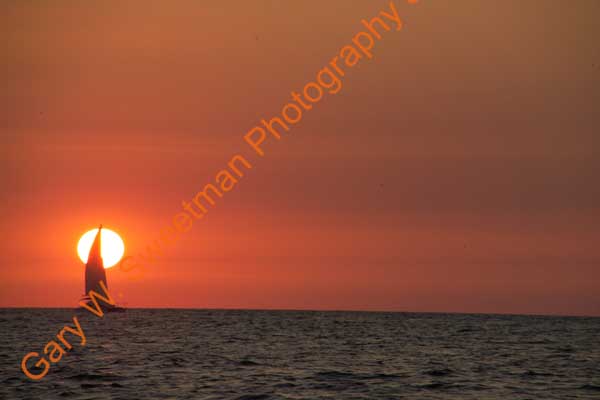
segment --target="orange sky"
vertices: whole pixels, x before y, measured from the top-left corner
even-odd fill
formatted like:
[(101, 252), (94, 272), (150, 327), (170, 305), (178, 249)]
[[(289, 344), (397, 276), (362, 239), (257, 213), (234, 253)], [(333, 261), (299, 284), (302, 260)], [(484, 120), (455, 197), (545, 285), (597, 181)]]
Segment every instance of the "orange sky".
[(0, 46), (2, 53), (0, 107), (1, 191), (0, 306), (74, 306), (83, 292), (83, 268), (74, 249), (80, 235), (101, 223), (123, 235), (127, 254), (137, 255), (171, 219), (237, 152), (247, 155), (255, 168), (136, 283), (115, 268), (108, 270), (109, 288), (121, 302), (130, 306), (341, 309), (576, 314), (600, 315), (600, 192), (596, 174), (600, 171), (600, 52), (598, 48), (600, 3), (593, 1), (436, 2), (423, 0), (414, 6), (395, 0), (405, 29), (387, 34), (374, 48), (372, 61), (361, 61), (344, 79), (341, 92), (324, 97), (282, 141), (270, 144), (263, 159), (249, 152), (242, 136), (262, 119), (276, 115), (293, 90), (300, 90), (362, 27), (360, 20), (389, 9), (389, 2), (252, 1), (227, 4), (188, 1), (62, 2), (43, 3), (14, 1), (1, 3), (0, 24), (8, 30)]

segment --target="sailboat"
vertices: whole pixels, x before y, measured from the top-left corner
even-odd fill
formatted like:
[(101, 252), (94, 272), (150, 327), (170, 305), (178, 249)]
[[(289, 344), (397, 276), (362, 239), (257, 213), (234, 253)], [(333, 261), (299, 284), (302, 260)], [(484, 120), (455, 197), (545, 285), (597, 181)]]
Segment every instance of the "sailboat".
[[(101, 280), (108, 291), (108, 283), (101, 253), (101, 235), (102, 225), (100, 225), (90, 250), (85, 269), (85, 294), (81, 300), (89, 303), (91, 301), (88, 295), (91, 289), (92, 290), (97, 293), (104, 293), (104, 291), (100, 285)], [(103, 309), (107, 312), (122, 312), (126, 310), (125, 308), (114, 305), (108, 305), (104, 304)]]

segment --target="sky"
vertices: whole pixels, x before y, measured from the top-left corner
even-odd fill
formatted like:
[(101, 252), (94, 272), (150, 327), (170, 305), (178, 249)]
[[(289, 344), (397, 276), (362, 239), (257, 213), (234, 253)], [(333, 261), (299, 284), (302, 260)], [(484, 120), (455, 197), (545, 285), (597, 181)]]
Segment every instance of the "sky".
[(372, 60), (362, 59), (344, 78), (341, 92), (324, 97), (282, 140), (269, 143), (264, 158), (252, 153), (242, 137), (262, 119), (278, 114), (293, 90), (300, 90), (363, 27), (360, 22), (390, 8), (388, 1), (238, 1), (234, 2), (158, 1), (31, 2), (12, 0), (1, 2), (0, 23), (3, 27), (0, 105), (0, 307), (75, 307), (84, 291), (84, 268), (75, 251), (80, 235), (101, 224), (121, 234), (129, 256), (141, 253), (171, 219), (237, 152), (246, 155), (254, 168), (209, 213), (135, 280), (117, 268), (107, 270), (110, 291), (120, 303), (130, 307), (313, 309), (600, 315), (600, 187), (597, 183), (600, 166), (600, 48), (599, 1), (589, 0), (417, 2), (393, 1), (404, 24), (401, 31), (387, 32), (374, 48)]

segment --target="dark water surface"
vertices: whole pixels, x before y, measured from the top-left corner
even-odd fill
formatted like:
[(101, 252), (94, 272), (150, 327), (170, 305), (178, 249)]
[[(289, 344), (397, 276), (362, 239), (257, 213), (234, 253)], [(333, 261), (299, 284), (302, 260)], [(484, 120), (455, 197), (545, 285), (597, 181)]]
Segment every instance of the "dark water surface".
[[(153, 310), (131, 309), (124, 313), (109, 314), (101, 319), (87, 312), (64, 309), (1, 309), (0, 314), (0, 398), (5, 399), (136, 399), (159, 398), (184, 399), (542, 399), (600, 399), (600, 318), (576, 318), (520, 316), (389, 313), (203, 310)], [(77, 314), (88, 341), (82, 348), (78, 337), (68, 334), (64, 335), (74, 346), (41, 380), (33, 382), (22, 373), (19, 362), (31, 350), (43, 354), (43, 348), (65, 324), (73, 326), (72, 316)]]

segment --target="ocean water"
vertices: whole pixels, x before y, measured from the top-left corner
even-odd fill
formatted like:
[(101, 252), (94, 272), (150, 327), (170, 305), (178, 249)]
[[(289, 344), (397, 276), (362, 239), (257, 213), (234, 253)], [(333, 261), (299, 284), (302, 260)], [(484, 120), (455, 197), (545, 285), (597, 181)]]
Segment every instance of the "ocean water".
[[(0, 398), (7, 399), (312, 399), (600, 399), (600, 318), (398, 313), (207, 310), (165, 310), (133, 309), (99, 318), (86, 311), (63, 309), (1, 309), (0, 314)], [(64, 336), (73, 346), (42, 380), (32, 381), (23, 374), (20, 367), (22, 357), (32, 351), (42, 353), (45, 345), (65, 324), (73, 326), (72, 315), (77, 315), (88, 342), (80, 347), (80, 339), (70, 334)]]

